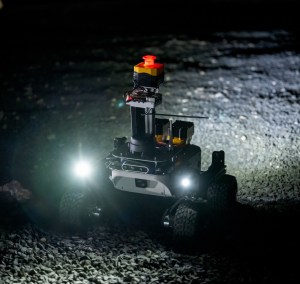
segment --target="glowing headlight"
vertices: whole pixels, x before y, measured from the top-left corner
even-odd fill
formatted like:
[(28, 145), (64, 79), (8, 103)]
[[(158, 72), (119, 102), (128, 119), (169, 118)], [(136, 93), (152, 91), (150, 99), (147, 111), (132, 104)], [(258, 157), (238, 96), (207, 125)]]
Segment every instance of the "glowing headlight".
[(191, 180), (189, 178), (185, 177), (186, 178), (182, 178), (181, 183), (181, 185), (185, 188), (186, 188), (190, 187), (191, 183)]
[(85, 178), (90, 177), (93, 171), (91, 164), (87, 161), (80, 161), (76, 163), (74, 167), (74, 172), (77, 176), (81, 178)]

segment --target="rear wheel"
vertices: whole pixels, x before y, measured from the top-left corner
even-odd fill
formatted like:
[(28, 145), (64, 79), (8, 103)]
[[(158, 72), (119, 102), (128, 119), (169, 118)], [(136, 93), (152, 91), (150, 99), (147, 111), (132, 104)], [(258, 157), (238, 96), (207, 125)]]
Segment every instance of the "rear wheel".
[(208, 188), (207, 193), (207, 202), (209, 207), (213, 209), (221, 210), (225, 210), (230, 208), (236, 203), (237, 185), (237, 181), (235, 177), (231, 175), (223, 175), (217, 182), (213, 182)]
[(60, 220), (64, 227), (72, 229), (82, 229), (94, 223), (102, 213), (102, 207), (99, 203), (95, 196), (92, 192), (83, 189), (71, 191), (71, 190), (66, 191), (62, 197), (60, 202), (59, 211)]
[(178, 207), (175, 213), (173, 225), (173, 238), (176, 244), (186, 245), (189, 241), (194, 240), (197, 234), (198, 222), (198, 215), (199, 211), (198, 204), (188, 200), (184, 200), (186, 201), (181, 202)]

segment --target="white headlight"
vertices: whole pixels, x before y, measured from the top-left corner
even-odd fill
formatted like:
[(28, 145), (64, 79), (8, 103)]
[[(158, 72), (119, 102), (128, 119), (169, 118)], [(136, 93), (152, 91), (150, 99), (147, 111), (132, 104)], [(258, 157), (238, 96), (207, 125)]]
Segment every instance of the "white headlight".
[(182, 178), (181, 183), (181, 184), (184, 188), (188, 188), (191, 184), (191, 180), (190, 179), (185, 177), (186, 178)]
[(91, 176), (93, 170), (91, 164), (87, 161), (80, 161), (76, 163), (74, 167), (74, 172), (77, 176), (81, 178), (86, 178)]

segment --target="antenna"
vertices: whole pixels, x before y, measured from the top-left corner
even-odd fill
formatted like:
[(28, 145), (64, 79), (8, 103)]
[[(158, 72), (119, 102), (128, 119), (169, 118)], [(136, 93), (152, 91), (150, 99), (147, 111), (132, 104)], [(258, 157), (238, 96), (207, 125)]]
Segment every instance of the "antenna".
[[(155, 115), (166, 116), (178, 117), (189, 118), (207, 119), (209, 119), (209, 117), (205, 116), (201, 116), (185, 115), (181, 115), (169, 114), (155, 113)], [(144, 115), (152, 115), (149, 113), (144, 113), (146, 114), (141, 114)]]

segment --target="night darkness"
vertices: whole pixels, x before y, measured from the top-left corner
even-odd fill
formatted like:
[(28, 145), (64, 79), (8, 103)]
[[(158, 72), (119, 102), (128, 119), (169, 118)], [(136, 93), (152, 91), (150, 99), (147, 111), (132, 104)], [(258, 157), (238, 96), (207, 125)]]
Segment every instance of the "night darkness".
[[(0, 0), (0, 268), (0, 284), (5, 283), (298, 283), (299, 232), (300, 166), (300, 49), (297, 1), (287, 0), (140, 1), (130, 0), (66, 0), (40, 1)], [(71, 169), (78, 158), (87, 157), (95, 168), (89, 186), (104, 191), (109, 187), (103, 160), (114, 147), (114, 137), (131, 137), (131, 114), (123, 99), (124, 92), (133, 89), (133, 68), (147, 54), (152, 54), (165, 66), (163, 83), (159, 89), (163, 99), (156, 113), (191, 116), (204, 116), (209, 119), (181, 118), (194, 123), (194, 132), (191, 143), (201, 147), (201, 170), (209, 169), (213, 151), (225, 150), (226, 173), (235, 176), (238, 184), (236, 200), (230, 208), (220, 210), (212, 207), (204, 200), (198, 202), (195, 234), (191, 240), (180, 239), (175, 241), (171, 228), (165, 229), (161, 223), (162, 212), (174, 202), (168, 198), (124, 193), (113, 190), (105, 200), (104, 218), (88, 220), (80, 227), (76, 222), (81, 202), (90, 205), (93, 200), (81, 198), (80, 191), (71, 198), (74, 206), (61, 213), (65, 219), (78, 225), (76, 229), (67, 227), (59, 213), (63, 193), (88, 187), (76, 178)], [(194, 210), (187, 214), (192, 219)], [(142, 189), (144, 180), (139, 180)]]

